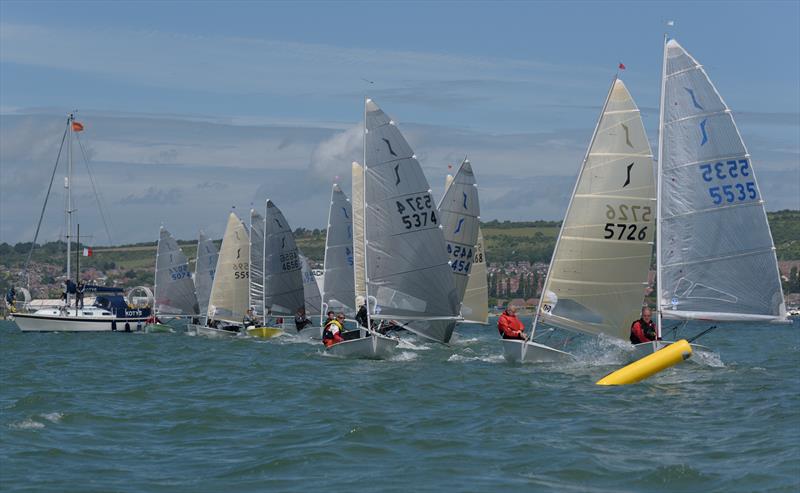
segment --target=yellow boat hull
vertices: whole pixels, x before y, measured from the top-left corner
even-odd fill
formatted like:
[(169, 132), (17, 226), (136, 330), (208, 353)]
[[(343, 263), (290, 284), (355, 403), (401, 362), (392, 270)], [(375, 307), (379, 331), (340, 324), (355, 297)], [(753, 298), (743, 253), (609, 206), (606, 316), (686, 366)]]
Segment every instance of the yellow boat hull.
[(680, 340), (630, 364), (613, 372), (597, 382), (597, 385), (624, 385), (638, 382), (655, 374), (665, 369), (673, 366), (691, 357), (692, 353), (691, 345), (685, 340)]
[(269, 327), (250, 327), (246, 329), (249, 336), (254, 337), (262, 338), (266, 339), (273, 338), (282, 334), (283, 330), (279, 328)]

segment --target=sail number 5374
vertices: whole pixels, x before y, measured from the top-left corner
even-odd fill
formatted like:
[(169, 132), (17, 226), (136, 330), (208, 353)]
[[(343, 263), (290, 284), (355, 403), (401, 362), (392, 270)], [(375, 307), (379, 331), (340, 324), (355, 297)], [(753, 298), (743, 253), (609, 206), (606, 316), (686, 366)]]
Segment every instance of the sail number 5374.
[(435, 209), (433, 206), (430, 194), (425, 194), (407, 197), (396, 200), (396, 206), (405, 230), (408, 230), (430, 226), (438, 225), (438, 221)]

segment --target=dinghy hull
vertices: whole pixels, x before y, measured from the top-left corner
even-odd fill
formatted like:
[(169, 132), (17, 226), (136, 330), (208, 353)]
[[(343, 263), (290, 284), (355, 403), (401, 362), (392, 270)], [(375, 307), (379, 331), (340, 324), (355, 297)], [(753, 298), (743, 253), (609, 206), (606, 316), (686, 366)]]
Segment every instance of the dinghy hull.
[(144, 330), (147, 333), (171, 333), (176, 331), (172, 327), (166, 324), (154, 323), (156, 324), (149, 324), (145, 325)]
[(515, 340), (509, 339), (502, 339), (504, 354), (504, 358), (511, 363), (527, 363), (572, 361), (576, 358), (569, 353), (552, 348), (548, 346), (530, 341)]
[(376, 334), (367, 337), (348, 340), (338, 343), (326, 348), (326, 353), (339, 357), (357, 359), (388, 359), (393, 354), (394, 350), (399, 343), (399, 340)]
[(267, 339), (273, 338), (278, 336), (284, 333), (283, 329), (272, 327), (247, 327), (247, 334), (252, 337)]
[(193, 324), (189, 324), (187, 328), (188, 332), (194, 332), (195, 335), (212, 338), (227, 338), (236, 337), (240, 334), (238, 332), (220, 329), (199, 325)]

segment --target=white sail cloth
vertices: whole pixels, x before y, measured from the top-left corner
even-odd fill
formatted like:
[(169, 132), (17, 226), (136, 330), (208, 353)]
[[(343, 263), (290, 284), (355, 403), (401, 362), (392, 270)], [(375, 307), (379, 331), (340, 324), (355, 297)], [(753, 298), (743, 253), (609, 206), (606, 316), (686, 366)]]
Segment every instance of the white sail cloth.
[[(366, 299), (366, 283), (364, 269), (365, 265), (364, 256), (364, 203), (363, 199), (364, 193), (364, 173), (363, 166), (356, 162), (352, 162), (352, 201), (353, 223), (353, 236), (354, 283), (355, 297), (360, 297)], [(351, 304), (357, 309), (355, 298)]]
[(219, 254), (215, 245), (211, 239), (207, 238), (201, 230), (197, 245), (197, 257), (195, 267), (195, 274), (193, 278), (199, 307), (199, 313), (205, 315), (208, 311), (208, 306), (214, 277)]
[(480, 209), (475, 177), (470, 162), (465, 159), (462, 163), (452, 181), (447, 188), (438, 207), (441, 215), (441, 222), (457, 295), (459, 300), (463, 300), (470, 274), (473, 266), (478, 235)]
[(154, 312), (160, 315), (182, 315), (191, 316), (200, 313), (191, 272), (188, 265), (188, 261), (182, 250), (166, 228), (161, 227), (156, 256), (154, 296)]
[(448, 260), (438, 211), (431, 195), (429, 185), (413, 152), (393, 122), (373, 101), (368, 99), (366, 103), (364, 183), (365, 217), (366, 284), (369, 297), (375, 299), (375, 306), (370, 305), (372, 318), (401, 320), (411, 330), (429, 338), (446, 343), (451, 337), (460, 306)]
[(221, 320), (241, 324), (248, 308), (249, 294), (249, 240), (247, 228), (235, 214), (230, 213), (220, 249), (217, 265), (211, 291), (207, 315), (209, 319)]
[(334, 184), (332, 191), (326, 239), (324, 262), (323, 299), (325, 310), (342, 311), (352, 319), (356, 313), (355, 301), (353, 239), (353, 209), (350, 202), (338, 184)]
[(622, 81), (615, 78), (609, 93), (577, 180), (543, 288), (543, 298), (540, 304), (540, 316), (542, 320), (559, 327), (595, 334), (602, 333), (628, 341), (630, 324), (638, 317), (642, 305), (652, 253), (656, 212), (653, 161), (649, 144), (638, 109)]
[(292, 231), (281, 211), (271, 200), (267, 200), (265, 217), (266, 221), (265, 236), (266, 242), (264, 294), (265, 304), (268, 314), (287, 316), (293, 316), (299, 308), (303, 307), (305, 303), (301, 261)]
[(478, 227), (478, 237), (473, 259), (471, 270), (462, 303), (461, 308), (461, 315), (466, 322), (484, 324), (488, 324), (488, 289), (487, 264), (485, 255), (484, 240), (480, 227)]
[(663, 317), (676, 319), (761, 320), (785, 318), (785, 308), (774, 246), (753, 164), (730, 111), (700, 64), (673, 39), (665, 45), (665, 70), (663, 83), (662, 134), (660, 173), (659, 301)]

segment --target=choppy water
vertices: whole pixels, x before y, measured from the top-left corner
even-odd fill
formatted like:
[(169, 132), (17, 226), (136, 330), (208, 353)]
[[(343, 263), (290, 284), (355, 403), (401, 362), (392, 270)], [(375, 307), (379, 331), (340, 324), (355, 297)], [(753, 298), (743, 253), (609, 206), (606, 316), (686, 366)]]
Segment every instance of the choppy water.
[(587, 340), (577, 345), (584, 362), (563, 366), (543, 365), (514, 366), (504, 363), (493, 327), (463, 326), (451, 348), (415, 340), (403, 343), (394, 361), (351, 361), (322, 356), (319, 345), (289, 341), (213, 340), (176, 334), (21, 334), (7, 321), (0, 323), (0, 489), (7, 491), (192, 491), (458, 491), (744, 491), (798, 491), (800, 479), (800, 325), (722, 328), (702, 338), (720, 354), (701, 365), (683, 364), (641, 384), (614, 388), (597, 387), (595, 381), (624, 362), (625, 350), (609, 342)]

